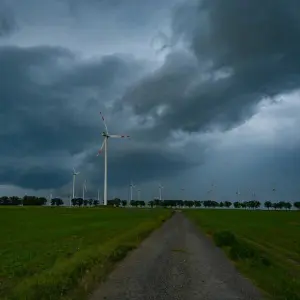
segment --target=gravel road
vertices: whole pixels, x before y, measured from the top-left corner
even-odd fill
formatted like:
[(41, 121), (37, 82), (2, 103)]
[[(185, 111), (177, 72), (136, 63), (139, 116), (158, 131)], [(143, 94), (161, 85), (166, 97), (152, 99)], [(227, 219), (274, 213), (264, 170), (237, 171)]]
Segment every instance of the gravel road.
[(116, 268), (102, 285), (95, 291), (89, 300), (149, 300), (178, 300), (188, 300), (201, 299), (205, 300), (262, 299), (258, 290), (246, 279), (241, 276), (220, 249), (216, 248), (210, 240), (201, 233), (197, 229), (182, 213), (178, 212), (159, 229), (153, 233), (141, 245), (138, 249), (130, 253)]

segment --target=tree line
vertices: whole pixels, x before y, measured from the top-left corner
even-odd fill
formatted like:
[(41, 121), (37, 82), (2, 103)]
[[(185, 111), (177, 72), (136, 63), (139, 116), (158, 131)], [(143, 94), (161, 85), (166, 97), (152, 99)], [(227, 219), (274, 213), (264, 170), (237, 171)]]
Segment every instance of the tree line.
[[(151, 207), (177, 207), (182, 208), (186, 207), (193, 208), (191, 207), (200, 208), (224, 208), (247, 209), (257, 209), (261, 207), (262, 203), (256, 200), (236, 202), (232, 202), (228, 201), (220, 202), (209, 200), (202, 201), (194, 200), (160, 200), (156, 199), (152, 200), (147, 203), (144, 201), (131, 200), (129, 203), (125, 200), (120, 200), (118, 197), (112, 200), (108, 200), (108, 205), (117, 207), (121, 206), (125, 207), (129, 204), (134, 207), (144, 207), (147, 205)], [(264, 207), (268, 209), (284, 209), (289, 210), (293, 207), (300, 210), (300, 202), (293, 202), (295, 203), (281, 201), (277, 202), (265, 201), (267, 202), (263, 203)]]
[(5, 205), (9, 206), (10, 205), (14, 205), (35, 206), (39, 206), (44, 205), (47, 203), (47, 199), (45, 197), (27, 196), (27, 195), (23, 197), (11, 196), (13, 197), (4, 196), (0, 197), (0, 205)]
[[(226, 201), (220, 202), (209, 200), (200, 201), (196, 200), (161, 200), (155, 199), (148, 202), (136, 200), (126, 201), (128, 200), (122, 200), (118, 198), (108, 200), (108, 206), (121, 207), (125, 207), (129, 205), (133, 207), (143, 207), (147, 206), (152, 207), (166, 207), (175, 208), (177, 207), (182, 208), (186, 207), (191, 208), (224, 208), (247, 209), (257, 209), (261, 207), (262, 203), (256, 200), (235, 202)], [(4, 196), (0, 197), (0, 205), (10, 206), (9, 205), (39, 206), (47, 204), (47, 200), (45, 197), (27, 196), (27, 195), (22, 198), (14, 196), (10, 197)], [(293, 203), (284, 201), (276, 202), (267, 201), (262, 204), (266, 209), (283, 210), (281, 209), (289, 210), (293, 208), (300, 210), (300, 201), (298, 201)], [(71, 205), (80, 207), (85, 206), (97, 206), (100, 204), (98, 200), (90, 199), (75, 198), (71, 200)], [(51, 206), (60, 206), (64, 205), (64, 201), (60, 198), (51, 198)]]

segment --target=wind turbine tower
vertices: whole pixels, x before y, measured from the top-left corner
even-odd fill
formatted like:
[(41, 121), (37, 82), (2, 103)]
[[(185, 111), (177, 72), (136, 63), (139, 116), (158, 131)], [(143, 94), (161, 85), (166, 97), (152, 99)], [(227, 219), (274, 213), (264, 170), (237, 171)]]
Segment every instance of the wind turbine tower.
[(133, 198), (133, 189), (136, 187), (131, 181), (130, 186), (130, 199), (132, 202)]
[(162, 198), (162, 189), (164, 188), (160, 183), (159, 186), (159, 199), (161, 202)]
[(125, 135), (112, 135), (108, 133), (108, 129), (103, 116), (101, 112), (100, 113), (103, 123), (104, 123), (105, 131), (102, 132), (102, 135), (104, 139), (100, 149), (99, 150), (97, 156), (101, 153), (103, 148), (104, 148), (104, 195), (103, 199), (104, 205), (107, 205), (107, 157), (108, 139), (111, 138), (129, 138), (129, 136)]
[(87, 191), (86, 183), (86, 179), (83, 184), (82, 191), (82, 198), (84, 201), (85, 197), (85, 191)]
[(73, 170), (73, 175), (72, 173), (73, 177), (73, 186), (72, 195), (72, 199), (76, 198), (75, 197), (75, 185), (76, 177), (79, 173), (80, 175), (80, 172), (76, 172), (74, 167)]

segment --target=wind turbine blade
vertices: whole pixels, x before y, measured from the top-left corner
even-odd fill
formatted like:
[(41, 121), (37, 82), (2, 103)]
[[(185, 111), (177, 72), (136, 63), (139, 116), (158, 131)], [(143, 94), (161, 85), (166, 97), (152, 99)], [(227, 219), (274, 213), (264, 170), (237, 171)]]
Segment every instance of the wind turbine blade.
[(114, 138), (128, 138), (131, 136), (127, 135), (109, 135), (109, 137)]
[(100, 111), (101, 118), (102, 116), (102, 120), (103, 122), (105, 127), (106, 133), (108, 133), (108, 129), (103, 115)]
[(98, 157), (102, 151), (103, 147), (104, 147), (105, 139), (104, 139), (100, 149), (99, 150), (97, 154)]

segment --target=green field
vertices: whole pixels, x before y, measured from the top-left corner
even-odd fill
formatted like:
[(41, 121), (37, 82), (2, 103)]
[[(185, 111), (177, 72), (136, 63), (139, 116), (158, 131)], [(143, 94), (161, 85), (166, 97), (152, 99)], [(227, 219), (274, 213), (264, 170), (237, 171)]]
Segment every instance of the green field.
[[(193, 221), (204, 231), (212, 237), (217, 244), (223, 244), (225, 252), (232, 258), (238, 269), (254, 282), (264, 293), (267, 298), (293, 300), (300, 299), (300, 212), (269, 211), (231, 210), (204, 210), (186, 210), (185, 214)], [(234, 234), (236, 238), (235, 241), (224, 241), (224, 232), (220, 231), (228, 231)], [(220, 243), (220, 235), (223, 239)]]
[(136, 247), (143, 238), (170, 216), (171, 212), (166, 210), (95, 208), (57, 208), (41, 207), (37, 208), (31, 207), (5, 207), (0, 209), (0, 217), (2, 226), (0, 228), (0, 299), (84, 299), (87, 292), (91, 290), (97, 282), (101, 281), (112, 268), (114, 263), (124, 257), (128, 251)]

